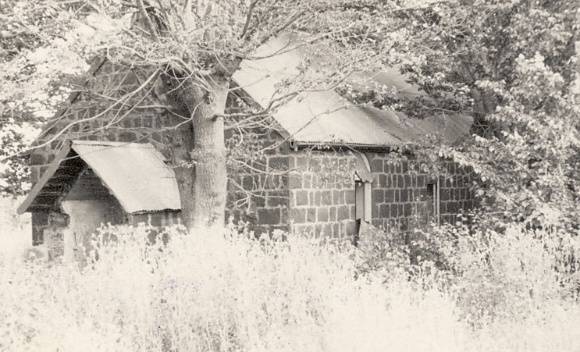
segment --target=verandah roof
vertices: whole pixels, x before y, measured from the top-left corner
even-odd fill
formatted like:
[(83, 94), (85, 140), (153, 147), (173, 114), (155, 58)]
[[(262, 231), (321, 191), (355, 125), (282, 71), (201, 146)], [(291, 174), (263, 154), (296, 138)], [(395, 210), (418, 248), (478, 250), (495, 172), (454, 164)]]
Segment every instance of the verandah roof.
[(65, 195), (85, 168), (91, 168), (118, 201), (127, 213), (152, 212), (166, 210), (181, 210), (180, 199), (174, 172), (165, 162), (164, 157), (150, 144), (113, 142), (69, 141), (57, 155), (51, 165), (34, 187), (18, 210), (19, 213), (36, 210), (46, 210), (54, 208), (59, 199)]

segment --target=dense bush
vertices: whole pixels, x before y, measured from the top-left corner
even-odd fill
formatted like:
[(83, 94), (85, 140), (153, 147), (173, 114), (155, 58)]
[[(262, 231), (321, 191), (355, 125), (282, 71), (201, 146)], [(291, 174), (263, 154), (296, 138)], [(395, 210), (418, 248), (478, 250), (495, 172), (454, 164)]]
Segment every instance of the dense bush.
[(456, 241), (449, 251), (440, 250), (450, 267), (441, 271), (427, 259), (413, 265), (402, 256), (388, 255), (386, 265), (377, 265), (380, 251), (371, 245), (361, 249), (290, 236), (286, 241), (254, 240), (230, 231), (225, 237), (208, 234), (183, 235), (174, 229), (167, 230), (170, 241), (153, 241), (147, 228), (104, 228), (107, 240), (94, 244), (99, 257), (83, 265), (36, 262), (21, 263), (7, 262), (0, 264), (0, 351), (15, 351), (391, 351), (479, 351), (502, 350), (575, 351), (580, 340), (580, 307), (569, 290), (573, 280), (554, 270), (554, 249), (538, 234), (528, 236), (516, 228), (501, 237), (470, 234), (469, 239)]

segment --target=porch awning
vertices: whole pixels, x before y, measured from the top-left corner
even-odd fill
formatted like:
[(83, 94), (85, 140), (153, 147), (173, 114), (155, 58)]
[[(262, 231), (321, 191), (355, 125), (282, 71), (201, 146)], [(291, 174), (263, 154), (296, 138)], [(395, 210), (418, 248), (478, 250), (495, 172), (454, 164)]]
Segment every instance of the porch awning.
[(139, 213), (181, 209), (179, 193), (173, 169), (166, 165), (164, 157), (150, 144), (111, 142), (79, 141), (69, 141), (57, 155), (51, 165), (31, 191), (18, 210), (19, 213), (54, 209), (61, 198), (65, 196), (85, 168), (90, 168), (99, 177), (103, 184), (118, 201), (127, 213)]

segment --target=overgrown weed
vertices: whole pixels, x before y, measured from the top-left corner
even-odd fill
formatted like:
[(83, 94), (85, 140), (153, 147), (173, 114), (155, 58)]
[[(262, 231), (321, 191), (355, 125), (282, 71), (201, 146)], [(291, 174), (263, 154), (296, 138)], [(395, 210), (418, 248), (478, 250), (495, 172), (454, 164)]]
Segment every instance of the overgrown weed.
[(36, 261), (19, 264), (8, 262), (0, 264), (0, 322), (0, 350), (15, 351), (422, 351), (550, 351), (578, 351), (580, 306), (574, 293), (575, 280), (560, 265), (577, 257), (577, 238), (561, 236), (554, 242), (546, 234), (530, 233), (516, 226), (502, 234), (468, 231), (457, 227), (441, 228), (426, 243), (451, 236), (456, 240), (437, 247), (437, 260), (425, 257), (412, 265), (408, 259), (408, 249), (387, 245), (358, 248), (288, 235), (284, 241), (265, 239), (258, 241), (230, 230), (226, 235), (199, 233), (186, 235), (177, 229), (167, 229), (153, 242), (149, 228), (111, 227), (101, 230), (100, 241), (94, 243), (94, 255), (82, 265)]

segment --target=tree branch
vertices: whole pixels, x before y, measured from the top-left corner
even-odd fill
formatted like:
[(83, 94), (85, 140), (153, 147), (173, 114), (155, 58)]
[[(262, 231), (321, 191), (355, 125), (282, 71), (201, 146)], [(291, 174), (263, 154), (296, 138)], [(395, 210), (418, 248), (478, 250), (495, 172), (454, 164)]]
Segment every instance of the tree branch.
[(141, 15), (144, 19), (148, 27), (149, 27), (150, 33), (154, 38), (157, 41), (159, 41), (159, 38), (157, 34), (157, 31), (150, 17), (144, 4), (143, 0), (136, 0)]
[(247, 14), (245, 23), (242, 31), (241, 38), (244, 39), (248, 33), (249, 26), (252, 18), (255, 6), (257, 5), (260, 0), (253, 0), (249, 6), (248, 10), (248, 14)]

